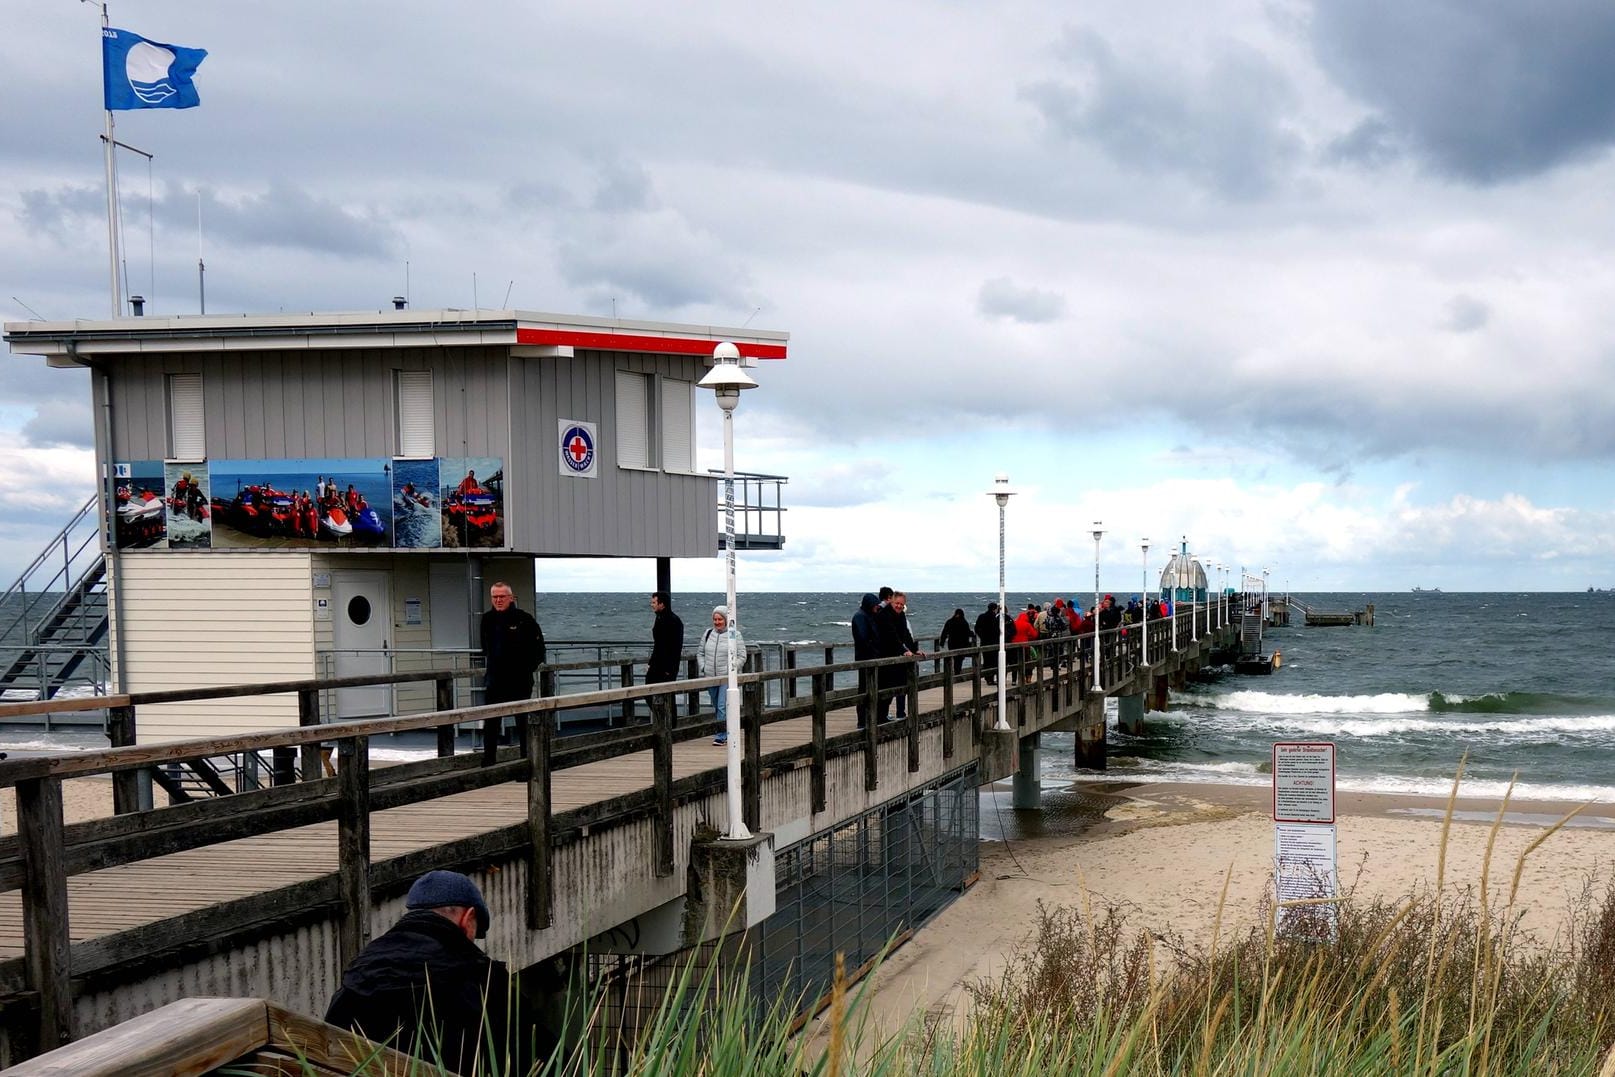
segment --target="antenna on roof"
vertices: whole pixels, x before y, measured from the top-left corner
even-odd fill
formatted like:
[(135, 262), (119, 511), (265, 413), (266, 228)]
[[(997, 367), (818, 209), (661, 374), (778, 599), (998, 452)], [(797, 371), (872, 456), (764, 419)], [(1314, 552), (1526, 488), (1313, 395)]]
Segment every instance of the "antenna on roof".
[(46, 321), (46, 319), (30, 306), (14, 295), (11, 297), (13, 301), (33, 315), (34, 320), (41, 321)]
[(740, 328), (746, 328), (752, 320), (760, 312), (761, 307), (755, 307), (753, 311), (741, 325)]
[(509, 310), (509, 300), (511, 291), (513, 288), (513, 278), (507, 286), (507, 291), (500, 309), (505, 310)]
[(205, 300), (205, 264), (203, 258), (202, 196), (199, 187), (196, 192), (197, 214), (198, 272), (199, 304), (199, 313), (205, 315), (206, 311)]
[(473, 312), (479, 310), (480, 306), (478, 301), (477, 286), (477, 274), (473, 271)]

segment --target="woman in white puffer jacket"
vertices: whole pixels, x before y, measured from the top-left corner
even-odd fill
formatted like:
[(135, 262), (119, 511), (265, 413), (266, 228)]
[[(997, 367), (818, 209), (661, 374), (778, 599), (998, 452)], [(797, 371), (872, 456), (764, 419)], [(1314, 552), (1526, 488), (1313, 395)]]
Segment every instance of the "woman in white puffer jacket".
[[(727, 607), (719, 606), (712, 611), (712, 626), (703, 633), (698, 648), (698, 669), (701, 677), (726, 677), (729, 671), (727, 633)], [(717, 716), (717, 731), (713, 744), (727, 744), (726, 705), (726, 685), (710, 686), (707, 691)], [(738, 629), (735, 633), (734, 649), (739, 669), (743, 669), (746, 661), (744, 641)]]

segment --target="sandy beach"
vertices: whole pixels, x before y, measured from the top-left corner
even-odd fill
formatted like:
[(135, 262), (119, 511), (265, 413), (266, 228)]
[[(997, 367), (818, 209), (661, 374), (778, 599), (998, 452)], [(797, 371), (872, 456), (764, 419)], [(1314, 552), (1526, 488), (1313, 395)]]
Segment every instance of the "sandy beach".
[[(1043, 813), (1013, 813), (1007, 787), (982, 799), (982, 834), (1005, 831), (1011, 840), (982, 842), (979, 882), (888, 959), (873, 977), (872, 1021), (893, 1030), (918, 1009), (937, 1017), (956, 1015), (967, 1005), (966, 984), (997, 975), (1037, 922), (1038, 905), (1121, 904), (1135, 930), (1174, 931), (1191, 943), (1210, 944), (1225, 877), (1229, 885), (1220, 925), (1225, 934), (1251, 927), (1269, 887), (1273, 850), (1269, 789), (1264, 786), (1106, 782), (1045, 791)], [(1444, 799), (1342, 792), (1338, 802), (1338, 842), (1341, 883), (1363, 897), (1397, 898), (1436, 880)], [(1590, 880), (1608, 883), (1615, 860), (1615, 805), (1597, 804), (1546, 840), (1524, 863), (1517, 906), (1524, 914), (1520, 927), (1546, 946), (1562, 939), (1573, 902)], [(1576, 804), (1518, 801), (1497, 836), (1489, 888), (1498, 902), (1506, 898), (1520, 853)], [(1485, 850), (1498, 802), (1460, 799), (1447, 845), (1446, 888), (1479, 887)]]
[[(65, 822), (72, 823), (113, 816), (111, 777), (97, 776), (69, 779), (63, 782), (63, 813)], [(0, 835), (17, 833), (16, 797), (13, 788), (0, 789)], [(159, 803), (166, 803), (166, 798), (160, 798)]]

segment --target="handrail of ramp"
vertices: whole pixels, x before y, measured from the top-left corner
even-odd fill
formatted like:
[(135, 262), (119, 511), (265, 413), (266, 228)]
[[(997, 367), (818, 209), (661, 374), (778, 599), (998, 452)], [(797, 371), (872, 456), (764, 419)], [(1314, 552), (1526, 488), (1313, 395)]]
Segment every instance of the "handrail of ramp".
[[(402, 892), (425, 869), (517, 858), (526, 860), (525, 915), (530, 930), (552, 923), (552, 850), (605, 823), (645, 817), (654, 822), (656, 875), (674, 872), (674, 808), (723, 789), (722, 766), (674, 779), (672, 745), (712, 734), (712, 715), (679, 717), (658, 701), (725, 683), (716, 677), (394, 717), (321, 723), (318, 698), (324, 689), (431, 679), (443, 700), (462, 671), (416, 673), (127, 694), (95, 700), (12, 705), (1, 709), (109, 705), (121, 735), (133, 740), (137, 707), (152, 704), (295, 692), (304, 724), (297, 728), (0, 761), (0, 786), (16, 789), (19, 833), (0, 838), (0, 891), (21, 890), (24, 956), (0, 962), (0, 1010), (36, 1018), (46, 1048), (72, 1039), (74, 984), (142, 974), (161, 955), (219, 946), (271, 923), (288, 926), (334, 916), (344, 962), (367, 940), (373, 899)], [(983, 681), (996, 666), (996, 646), (950, 651), (930, 674), (912, 657), (837, 663), (742, 674), (740, 715), (743, 732), (743, 807), (748, 826), (759, 826), (763, 777), (775, 771), (809, 767), (814, 812), (825, 810), (827, 760), (861, 752), (866, 790), (877, 789), (880, 744), (906, 739), (909, 772), (920, 769), (920, 730), (941, 726), (943, 757), (954, 759), (957, 718), (969, 717), (971, 748), (980, 741), (994, 688)], [(180, 852), (335, 820), (339, 869), (298, 882), (73, 944), (67, 878)], [(386, 859), (369, 856), (372, 814), (506, 783), (526, 784), (527, 820)], [(1009, 690), (1016, 727), (1041, 722), (1049, 702), (1075, 705), (1091, 697), (1095, 680), (1095, 635), (1009, 644), (1017, 682)], [(213, 799), (133, 812), (138, 771), (167, 763), (263, 750), (274, 754), (276, 785)], [(1098, 634), (1100, 694), (1121, 687), (1138, 669), (1225, 629), (1228, 611), (1202, 607), (1164, 619)], [(551, 779), (565, 770), (641, 752), (651, 753), (650, 785), (566, 810), (553, 810)], [(570, 708), (635, 702), (651, 703), (649, 724), (556, 737), (556, 716)], [(119, 815), (69, 824), (64, 821), (63, 780), (110, 774)], [(372, 767), (371, 738), (417, 730), (436, 730), (438, 757)], [(859, 702), (872, 709), (900, 692), (909, 698), (907, 719), (830, 735), (829, 711)], [(811, 717), (811, 735), (802, 742), (763, 754), (760, 733), (769, 724)], [(481, 722), (486, 733), (481, 751), (456, 752), (456, 727)], [(919, 691), (941, 686), (943, 708), (921, 715)], [(783, 679), (783, 706), (764, 707), (764, 686)], [(516, 745), (500, 748), (497, 733), (506, 717), (516, 720)], [(901, 666), (903, 684), (881, 685), (873, 670)], [(336, 776), (324, 776), (321, 749), (336, 744)], [(837, 675), (858, 677), (862, 686), (835, 688)], [(954, 657), (969, 665), (952, 673)]]

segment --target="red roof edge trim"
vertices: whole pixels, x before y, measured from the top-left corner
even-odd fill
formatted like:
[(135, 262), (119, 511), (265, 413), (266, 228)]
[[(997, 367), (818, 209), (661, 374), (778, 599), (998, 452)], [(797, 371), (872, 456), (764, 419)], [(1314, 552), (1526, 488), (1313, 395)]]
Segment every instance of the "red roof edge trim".
[[(719, 341), (715, 339), (684, 338), (620, 333), (524, 328), (518, 327), (516, 344), (570, 346), (576, 348), (708, 356)], [(743, 356), (759, 359), (785, 359), (787, 352), (786, 345), (745, 342), (735, 342)]]

